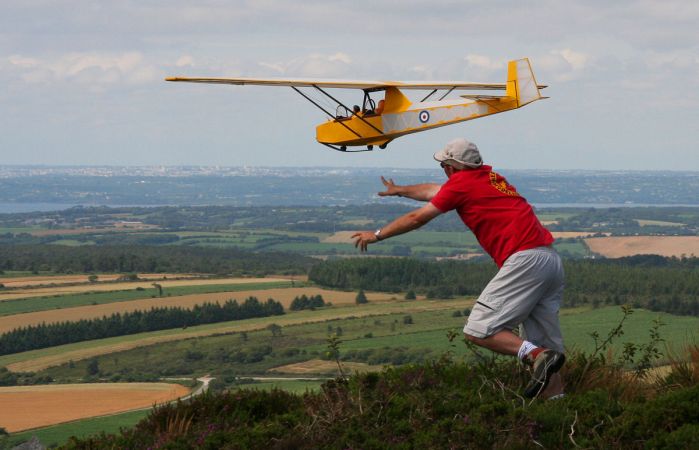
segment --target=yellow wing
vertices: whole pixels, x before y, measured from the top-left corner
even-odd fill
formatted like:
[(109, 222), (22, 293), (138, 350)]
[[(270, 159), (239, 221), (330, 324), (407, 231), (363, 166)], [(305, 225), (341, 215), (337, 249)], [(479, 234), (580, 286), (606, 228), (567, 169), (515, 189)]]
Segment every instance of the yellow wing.
[[(440, 89), (499, 90), (506, 90), (506, 83), (479, 83), (459, 81), (402, 82), (388, 81), (346, 80), (300, 79), (252, 78), (210, 78), (168, 77), (165, 81), (219, 84), (275, 86), (306, 87), (335, 88), (371, 90), (376, 90), (389, 87), (396, 87), (400, 89), (414, 89), (419, 90)], [(545, 88), (545, 85), (538, 85), (539, 89)]]

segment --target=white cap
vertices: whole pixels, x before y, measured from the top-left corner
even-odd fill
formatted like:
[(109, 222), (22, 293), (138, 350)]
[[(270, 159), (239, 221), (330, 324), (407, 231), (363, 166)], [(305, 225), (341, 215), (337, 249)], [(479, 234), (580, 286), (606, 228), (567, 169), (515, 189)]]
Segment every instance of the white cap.
[(477, 147), (474, 143), (470, 142), (463, 138), (458, 138), (449, 142), (443, 150), (439, 151), (434, 154), (434, 159), (440, 162), (444, 162), (457, 168), (461, 168), (465, 167), (476, 168), (481, 167), (483, 163), (481, 156)]

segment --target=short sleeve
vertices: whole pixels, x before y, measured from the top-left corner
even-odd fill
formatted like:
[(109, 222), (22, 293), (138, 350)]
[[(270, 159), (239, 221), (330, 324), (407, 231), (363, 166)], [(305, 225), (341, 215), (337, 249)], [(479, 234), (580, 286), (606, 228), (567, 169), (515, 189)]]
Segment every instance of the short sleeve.
[(458, 207), (459, 197), (454, 190), (454, 184), (447, 181), (430, 201), (437, 209), (444, 213), (452, 210)]

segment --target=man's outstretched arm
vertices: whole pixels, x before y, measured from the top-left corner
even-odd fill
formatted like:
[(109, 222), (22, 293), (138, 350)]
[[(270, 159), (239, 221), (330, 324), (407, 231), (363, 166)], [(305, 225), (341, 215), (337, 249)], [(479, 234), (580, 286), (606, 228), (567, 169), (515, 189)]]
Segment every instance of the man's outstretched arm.
[(378, 238), (374, 231), (365, 231), (355, 233), (351, 238), (355, 239), (355, 247), (359, 247), (361, 251), (366, 251), (368, 244), (374, 243), (387, 238), (405, 233), (421, 227), (443, 212), (430, 203), (424, 206), (408, 213), (396, 219), (381, 229)]
[(381, 180), (387, 190), (377, 194), (380, 196), (397, 196), (404, 197), (419, 201), (430, 201), (437, 193), (440, 189), (442, 185), (430, 183), (400, 186), (394, 183), (392, 179), (386, 180), (382, 175)]

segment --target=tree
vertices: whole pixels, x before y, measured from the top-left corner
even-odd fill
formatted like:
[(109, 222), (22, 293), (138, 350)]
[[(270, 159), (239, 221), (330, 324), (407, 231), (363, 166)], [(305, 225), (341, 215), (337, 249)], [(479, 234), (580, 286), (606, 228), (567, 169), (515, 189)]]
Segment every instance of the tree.
[(89, 376), (94, 376), (98, 374), (99, 374), (100, 369), (99, 368), (99, 363), (97, 358), (91, 358), (86, 367), (86, 374)]
[(272, 323), (265, 328), (271, 331), (273, 337), (278, 337), (282, 335), (282, 327), (277, 324), (273, 323)]
[(403, 317), (403, 324), (410, 325), (408, 324), (413, 324), (413, 319), (411, 315), (407, 315)]
[(414, 291), (414, 290), (411, 289), (406, 292), (405, 297), (406, 300), (414, 300), (416, 299), (416, 295)]
[(158, 291), (158, 296), (161, 297), (162, 297), (163, 291), (162, 285), (158, 283), (152, 283), (152, 286), (156, 288)]
[(94, 283), (98, 281), (98, 276), (94, 274), (92, 274), (88, 276), (88, 280), (90, 283)]
[(358, 292), (358, 293), (355, 300), (356, 302), (356, 304), (364, 304), (368, 303), (368, 300), (363, 290), (361, 288)]

